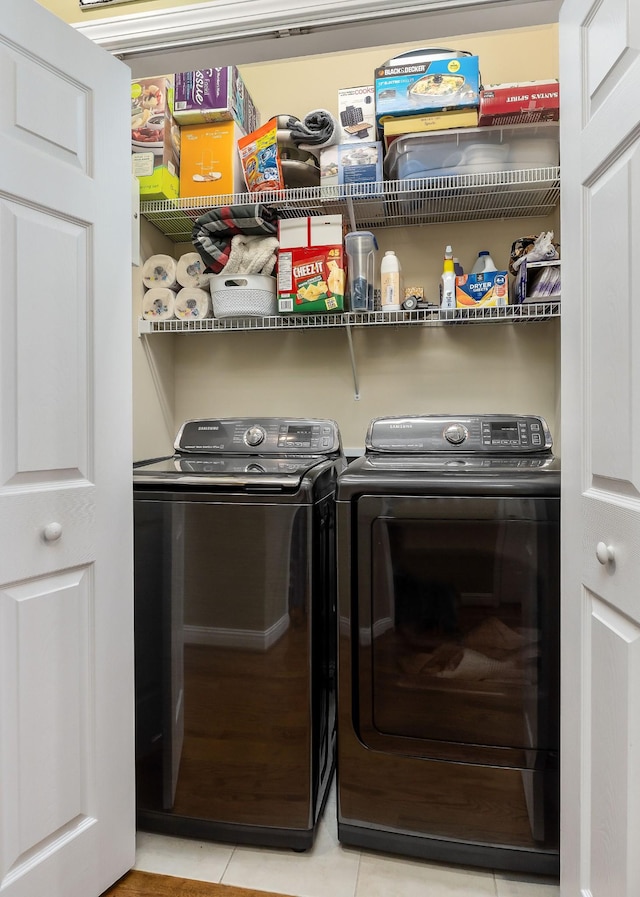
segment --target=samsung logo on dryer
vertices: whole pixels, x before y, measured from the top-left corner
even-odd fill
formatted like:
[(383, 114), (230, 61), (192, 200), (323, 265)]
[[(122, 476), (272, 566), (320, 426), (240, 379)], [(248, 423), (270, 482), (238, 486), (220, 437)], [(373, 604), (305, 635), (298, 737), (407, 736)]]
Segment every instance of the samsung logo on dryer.
[(410, 429), (412, 428), (412, 424), (410, 423), (392, 423), (389, 425), (390, 429)]
[(198, 431), (216, 431), (220, 429), (218, 425), (214, 426), (198, 426)]

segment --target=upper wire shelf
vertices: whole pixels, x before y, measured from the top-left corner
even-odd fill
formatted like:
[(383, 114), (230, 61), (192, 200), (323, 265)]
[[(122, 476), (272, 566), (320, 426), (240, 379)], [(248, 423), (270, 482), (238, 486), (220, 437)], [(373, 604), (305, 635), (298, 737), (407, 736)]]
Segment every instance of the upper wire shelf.
[(371, 229), (377, 227), (396, 227), (505, 218), (539, 217), (549, 214), (557, 207), (560, 197), (560, 167), (553, 167), (503, 171), (452, 176), (343, 185), (300, 188), (254, 194), (243, 193), (220, 196), (176, 199), (141, 203), (140, 213), (175, 243), (191, 243), (193, 226), (196, 219), (214, 207), (229, 205), (245, 205), (258, 202), (276, 209), (279, 217), (289, 218), (340, 213), (353, 229)]

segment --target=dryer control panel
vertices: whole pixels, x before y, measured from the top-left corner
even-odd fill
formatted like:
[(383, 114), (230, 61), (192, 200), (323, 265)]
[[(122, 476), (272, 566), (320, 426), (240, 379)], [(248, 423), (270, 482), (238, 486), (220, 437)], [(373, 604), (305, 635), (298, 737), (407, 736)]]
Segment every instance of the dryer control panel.
[(452, 417), (439, 415), (376, 418), (370, 423), (366, 439), (366, 452), (390, 452), (402, 454), (455, 452), (476, 454), (549, 453), (552, 447), (552, 438), (545, 420), (539, 416), (507, 415), (481, 415)]
[(173, 445), (179, 453), (251, 455), (281, 455), (285, 454), (306, 455), (318, 454), (329, 455), (341, 452), (341, 443), (337, 425), (333, 420), (284, 418), (229, 418), (225, 419), (198, 419), (184, 422)]

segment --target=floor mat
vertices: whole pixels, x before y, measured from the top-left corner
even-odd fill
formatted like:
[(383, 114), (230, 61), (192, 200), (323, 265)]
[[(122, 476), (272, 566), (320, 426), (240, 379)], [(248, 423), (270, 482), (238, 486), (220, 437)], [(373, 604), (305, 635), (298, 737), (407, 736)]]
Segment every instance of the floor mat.
[(132, 870), (105, 892), (101, 897), (284, 897), (271, 892), (261, 891), (209, 882), (192, 880), (184, 878)]

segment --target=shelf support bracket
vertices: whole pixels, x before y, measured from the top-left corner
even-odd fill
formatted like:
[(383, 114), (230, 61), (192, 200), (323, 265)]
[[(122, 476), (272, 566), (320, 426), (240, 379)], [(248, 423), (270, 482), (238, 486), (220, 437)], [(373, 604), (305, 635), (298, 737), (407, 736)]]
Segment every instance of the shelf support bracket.
[(349, 350), (350, 359), (354, 386), (354, 398), (356, 401), (360, 399), (360, 395), (359, 388), (357, 368), (355, 357), (351, 327), (350, 323), (345, 323), (345, 329)]
[(346, 199), (349, 221), (351, 231), (355, 231), (356, 229), (355, 215), (353, 199), (351, 196), (347, 196)]

